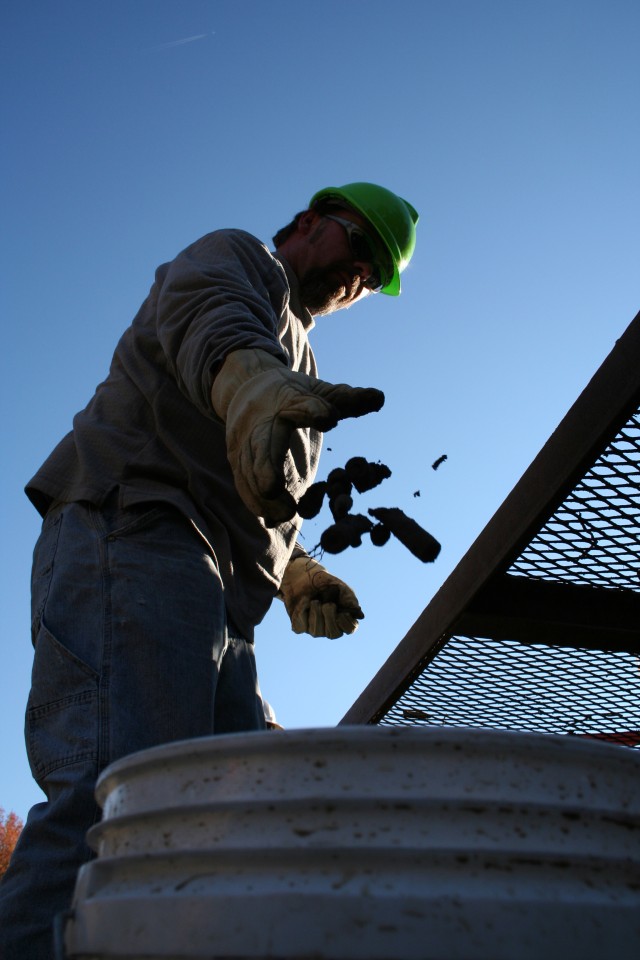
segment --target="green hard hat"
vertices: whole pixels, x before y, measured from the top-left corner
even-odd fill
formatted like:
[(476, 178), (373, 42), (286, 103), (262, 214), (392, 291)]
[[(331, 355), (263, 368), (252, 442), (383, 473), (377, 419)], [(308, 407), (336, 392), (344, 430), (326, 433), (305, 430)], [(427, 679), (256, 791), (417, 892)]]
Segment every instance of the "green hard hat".
[(317, 192), (310, 201), (310, 208), (320, 201), (334, 201), (340, 205), (348, 205), (363, 215), (375, 229), (390, 257), (387, 275), (383, 277), (382, 293), (394, 296), (400, 295), (400, 274), (408, 264), (414, 251), (416, 239), (416, 227), (419, 217), (418, 213), (410, 203), (385, 188), (375, 184), (366, 182), (353, 182), (340, 187), (328, 187)]

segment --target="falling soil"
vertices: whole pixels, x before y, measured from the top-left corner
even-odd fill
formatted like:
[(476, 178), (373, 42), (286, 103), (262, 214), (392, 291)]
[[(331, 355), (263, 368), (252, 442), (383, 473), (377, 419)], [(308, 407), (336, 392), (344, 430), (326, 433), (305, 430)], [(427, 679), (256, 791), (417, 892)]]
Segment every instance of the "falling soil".
[(369, 509), (368, 513), (390, 530), (393, 535), (415, 556), (423, 562), (433, 562), (440, 552), (441, 546), (438, 541), (414, 520), (406, 515), (400, 508), (382, 508)]
[(388, 478), (392, 475), (390, 469), (384, 464), (367, 461), (364, 457), (353, 457), (346, 464), (344, 469), (348, 477), (351, 481), (358, 492), (363, 493), (372, 489), (379, 485), (383, 480)]
[(321, 535), (320, 544), (321, 548), (328, 553), (335, 554), (342, 552), (348, 547), (357, 547), (361, 545), (363, 535), (372, 529), (373, 524), (366, 516), (359, 514), (349, 514), (326, 529)]
[(340, 553), (349, 547), (361, 547), (363, 536), (368, 534), (372, 544), (379, 547), (385, 546), (392, 534), (416, 557), (423, 562), (433, 562), (442, 548), (436, 539), (399, 508), (370, 508), (367, 513), (378, 522), (374, 523), (364, 514), (352, 514), (354, 488), (359, 493), (367, 492), (391, 476), (391, 470), (385, 464), (367, 461), (365, 457), (352, 457), (343, 468), (333, 468), (325, 481), (314, 483), (298, 502), (298, 513), (304, 519), (310, 519), (318, 515), (327, 496), (334, 523), (325, 529), (321, 536), (317, 549), (332, 554)]
[(388, 541), (390, 539), (391, 533), (390, 529), (382, 523), (378, 523), (371, 528), (370, 535), (371, 542), (376, 546), (384, 546)]
[(298, 514), (304, 519), (311, 519), (318, 515), (322, 507), (324, 497), (327, 491), (327, 483), (323, 481), (312, 484), (307, 490), (298, 503), (297, 510)]

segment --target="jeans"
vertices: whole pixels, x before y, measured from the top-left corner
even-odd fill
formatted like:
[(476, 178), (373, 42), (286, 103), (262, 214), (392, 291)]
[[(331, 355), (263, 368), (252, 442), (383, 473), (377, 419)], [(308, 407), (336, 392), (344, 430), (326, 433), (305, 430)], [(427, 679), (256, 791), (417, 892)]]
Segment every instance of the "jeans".
[(0, 960), (51, 960), (53, 953), (52, 926), (54, 916), (70, 906), (78, 868), (92, 856), (84, 834), (101, 816), (93, 795), (97, 775), (111, 762), (127, 754), (170, 741), (265, 727), (252, 645), (234, 631), (226, 616), (222, 586), (212, 551), (187, 519), (168, 504), (145, 504), (126, 509), (98, 509), (87, 503), (55, 504), (47, 515), (35, 550), (32, 583), (32, 625), (35, 654), (26, 721), (27, 750), (32, 773), (48, 799), (32, 808), (0, 889)]

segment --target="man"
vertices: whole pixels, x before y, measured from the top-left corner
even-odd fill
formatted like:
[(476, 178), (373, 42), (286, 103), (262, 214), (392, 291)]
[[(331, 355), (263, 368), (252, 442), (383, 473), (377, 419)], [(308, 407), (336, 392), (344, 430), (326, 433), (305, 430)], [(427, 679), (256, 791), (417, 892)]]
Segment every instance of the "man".
[(221, 230), (203, 237), (159, 269), (148, 297), (116, 348), (109, 375), (27, 487), (27, 494), (45, 519), (35, 552), (32, 583), (34, 666), (27, 713), (27, 745), (31, 769), (48, 800), (33, 807), (0, 892), (0, 955), (3, 960), (43, 960), (52, 956), (52, 919), (70, 905), (77, 869), (91, 856), (84, 834), (100, 816), (93, 795), (97, 775), (109, 763), (126, 754), (172, 740), (266, 727), (253, 656), (253, 633), (277, 594), (283, 599), (295, 631), (334, 638), (353, 632), (363, 615), (353, 591), (305, 553), (295, 540), (301, 523), (295, 505), (315, 476), (323, 432), (342, 419), (380, 409), (381, 392), (320, 381), (307, 335), (316, 317), (349, 306), (374, 291), (398, 295), (401, 275), (413, 252), (418, 214), (407, 202), (376, 184), (354, 183), (317, 192), (306, 209), (274, 237), (275, 254), (243, 230)]

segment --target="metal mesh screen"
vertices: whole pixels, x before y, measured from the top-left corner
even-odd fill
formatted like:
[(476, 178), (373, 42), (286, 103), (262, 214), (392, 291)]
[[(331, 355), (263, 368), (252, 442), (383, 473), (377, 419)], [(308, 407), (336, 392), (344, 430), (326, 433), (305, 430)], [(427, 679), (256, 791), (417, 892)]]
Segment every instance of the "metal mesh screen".
[[(640, 746), (640, 657), (633, 654), (524, 643), (514, 640), (493, 640), (456, 636), (444, 641), (409, 688), (379, 722), (383, 724), (465, 726), (593, 736), (632, 746)], [(627, 591), (640, 591), (640, 410), (635, 413), (508, 570), (510, 575)]]
[(484, 727), (498, 729), (594, 736), (631, 746), (640, 745), (640, 659), (632, 654), (524, 644), (517, 641), (497, 641), (456, 636), (452, 638), (381, 721), (382, 725), (434, 725)]
[(628, 422), (510, 569), (509, 573), (535, 578), (640, 591), (640, 409)]

